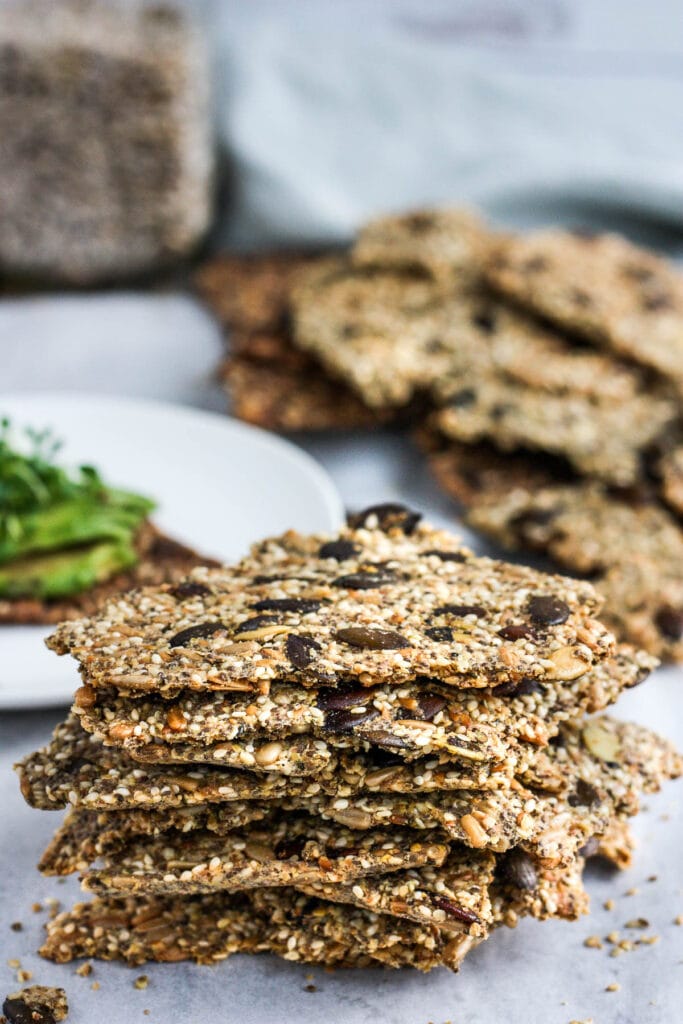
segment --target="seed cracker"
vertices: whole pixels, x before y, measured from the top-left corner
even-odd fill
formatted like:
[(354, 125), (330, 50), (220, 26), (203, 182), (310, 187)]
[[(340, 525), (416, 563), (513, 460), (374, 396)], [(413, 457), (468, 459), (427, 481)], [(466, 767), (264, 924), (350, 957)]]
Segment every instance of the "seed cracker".
[(336, 884), (326, 881), (300, 884), (295, 882), (296, 888), (311, 895), (335, 902), (349, 903), (379, 913), (385, 913), (424, 924), (431, 923), (443, 931), (464, 933), (479, 938), (485, 938), (492, 919), (488, 890), (493, 878), (496, 860), (492, 854), (459, 848), (453, 850), (442, 865), (400, 870), (390, 875), (359, 878), (353, 884)]
[[(199, 764), (167, 769), (159, 765), (142, 766), (115, 748), (108, 748), (82, 731), (72, 718), (56, 728), (52, 746), (30, 757), (19, 766), (22, 794), (29, 804), (40, 809), (57, 809), (69, 805), (90, 810), (185, 808), (205, 804), (249, 800), (305, 799), (315, 797), (329, 787), (328, 796), (336, 796), (338, 811), (350, 806), (338, 804), (360, 788), (357, 773), (349, 781), (342, 772), (331, 771), (329, 780), (255, 774), (227, 769), (213, 769)], [(374, 784), (381, 790), (414, 793), (450, 790), (448, 806), (452, 815), (451, 832), (459, 840), (474, 846), (503, 849), (531, 835), (534, 823), (526, 812), (531, 796), (520, 787), (513, 792), (468, 790), (463, 787), (463, 772), (424, 767), (422, 776), (412, 772), (407, 778), (405, 766), (399, 762), (377, 770)], [(347, 820), (337, 814), (333, 817), (350, 827), (347, 810)], [(390, 805), (391, 797), (383, 795), (378, 802)]]
[(617, 817), (610, 822), (605, 832), (595, 838), (595, 844), (583, 855), (603, 858), (619, 870), (624, 870), (632, 866), (632, 857), (635, 846), (635, 838), (626, 820)]
[[(192, 805), (188, 807), (93, 811), (72, 808), (48, 845), (39, 863), (39, 870), (48, 875), (67, 874), (83, 870), (100, 856), (113, 854), (130, 838), (147, 835), (158, 836), (172, 829), (185, 833), (205, 829), (223, 837), (253, 821), (273, 818), (280, 811), (303, 812), (312, 817), (335, 822), (360, 831), (376, 828), (408, 828), (418, 830), (437, 830), (451, 841), (462, 841), (465, 832), (459, 818), (470, 811), (489, 816), (500, 805), (477, 801), (474, 805), (448, 793), (434, 793), (423, 796), (362, 793), (346, 797), (289, 797), (276, 801), (254, 801)], [(502, 805), (500, 809), (511, 835), (515, 834), (514, 819), (524, 808), (518, 803), (508, 811)], [(525, 836), (530, 834), (525, 821)]]
[[(628, 486), (638, 481), (642, 472), (642, 453), (656, 442), (677, 416), (676, 404), (643, 391), (621, 399), (599, 397), (572, 389), (572, 368), (568, 365), (558, 390), (529, 386), (496, 368), (485, 370), (475, 367), (458, 372), (440, 382), (441, 401), (445, 404), (431, 419), (433, 426), (447, 437), (469, 444), (491, 439), (502, 451), (514, 451), (520, 448), (536, 449), (566, 458), (579, 472), (598, 477), (618, 486)], [(527, 353), (528, 365), (534, 366), (534, 353)], [(541, 365), (548, 364), (546, 354)], [(564, 362), (572, 364), (569, 355)]]
[(450, 348), (440, 337), (445, 322), (443, 289), (428, 276), (405, 269), (354, 266), (347, 257), (336, 257), (300, 272), (291, 292), (292, 338), (295, 345), (320, 361), (330, 376), (339, 378), (357, 394), (365, 405), (374, 409), (398, 408), (406, 405), (439, 374), (447, 371), (450, 361)]
[(508, 547), (543, 551), (569, 572), (588, 573), (606, 601), (600, 617), (621, 637), (666, 660), (683, 661), (683, 530), (670, 514), (647, 494), (613, 491), (596, 482), (563, 480), (553, 465), (533, 465), (529, 456), (507, 456), (483, 446), (441, 446), (433, 438), (430, 464), (442, 487), (467, 509), (467, 523)]
[[(615, 701), (622, 690), (641, 682), (656, 665), (655, 659), (623, 645), (615, 655), (576, 680), (512, 684), (503, 684), (503, 697), (487, 691), (457, 691), (421, 684), (374, 688), (351, 686), (319, 691), (285, 684), (278, 685), (266, 695), (240, 697), (189, 692), (173, 703), (153, 698), (124, 698), (87, 686), (78, 691), (74, 708), (82, 726), (106, 744), (120, 745), (138, 760), (170, 763), (176, 761), (208, 762), (296, 774), (309, 774), (331, 760), (323, 745), (310, 754), (311, 772), (296, 766), (306, 755), (307, 734), (326, 738), (327, 745), (353, 748), (370, 750), (375, 745), (408, 760), (439, 753), (441, 760), (497, 762), (497, 771), (520, 772), (525, 762), (519, 743), (545, 744), (556, 732), (560, 721), (601, 710)], [(281, 764), (291, 755), (295, 765), (285, 770)]]
[(683, 278), (672, 264), (614, 234), (596, 235), (552, 229), (530, 235), (503, 239), (494, 247), (487, 264), (486, 275), (490, 283), (506, 295), (558, 324), (618, 353), (655, 370), (672, 381), (679, 391), (683, 390)]
[(131, 744), (127, 749), (133, 760), (146, 764), (216, 764), (255, 772), (274, 773), (285, 776), (310, 777), (330, 770), (339, 763), (338, 755), (332, 747), (323, 740), (305, 736), (287, 736), (276, 742), (264, 743), (249, 740), (211, 744), (203, 744), (199, 741), (171, 744)]
[(358, 266), (375, 266), (399, 268), (416, 268), (427, 273), (447, 287), (455, 281), (459, 282), (464, 274), (474, 273), (488, 245), (489, 236), (484, 224), (474, 213), (465, 209), (443, 209), (412, 210), (398, 215), (386, 215), (368, 221), (361, 227), (351, 252), (351, 258)]
[(221, 364), (219, 376), (228, 394), (232, 414), (245, 422), (277, 432), (330, 431), (374, 428), (393, 418), (366, 408), (356, 395), (337, 381), (330, 380), (321, 368), (310, 359), (302, 369), (292, 369), (284, 363), (268, 362), (232, 355)]
[(512, 749), (502, 763), (442, 761), (434, 756), (406, 763), (398, 755), (377, 751), (373, 753), (341, 752), (314, 775), (263, 773), (212, 765), (211, 756), (198, 762), (185, 760), (182, 748), (177, 762), (143, 762), (116, 748), (107, 747), (83, 732), (74, 716), (70, 717), (56, 728), (50, 745), (25, 759), (18, 767), (23, 792), (29, 802), (43, 808), (65, 806), (67, 802), (92, 808), (129, 807), (138, 805), (170, 807), (210, 802), (256, 799), (279, 799), (285, 796), (308, 797), (322, 793), (344, 797), (363, 790), (402, 793), (426, 793), (440, 790), (453, 791), (469, 789), (492, 790), (508, 787), (516, 768), (520, 771), (527, 769), (536, 752), (533, 745)]
[[(241, 739), (257, 747), (269, 739), (312, 734), (332, 744), (351, 746), (356, 739), (400, 753), (406, 760), (441, 751), (452, 758), (478, 761), (499, 760), (506, 754), (497, 720), (492, 724), (493, 707), (486, 717), (486, 700), (479, 724), (476, 692), (440, 693), (437, 687), (408, 683), (398, 687), (368, 688), (351, 684), (334, 688), (311, 689), (289, 684), (276, 684), (268, 694), (237, 696), (189, 691), (172, 703), (154, 697), (133, 699), (86, 686), (77, 693), (74, 709), (83, 727), (106, 743), (120, 745), (132, 752), (148, 745), (165, 747), (194, 742), (199, 747)], [(520, 730), (532, 730), (535, 722), (531, 716), (520, 723)], [(558, 691), (575, 685), (556, 683)], [(276, 748), (267, 751), (270, 758)], [(520, 702), (518, 711), (526, 710)]]
[(340, 884), (371, 874), (380, 874), (429, 864), (440, 865), (448, 854), (448, 845), (430, 833), (418, 836), (407, 832), (379, 830), (360, 833), (335, 824), (321, 824), (307, 818), (287, 815), (268, 823), (267, 827), (258, 826), (220, 838), (213, 832), (194, 831), (190, 833), (167, 832), (160, 837), (148, 837), (131, 840), (112, 856), (105, 855), (102, 866), (86, 870), (82, 876), (84, 890), (100, 894), (175, 894), (184, 896), (221, 890), (235, 892), (259, 887), (296, 885), (322, 881)]
[(554, 918), (573, 920), (588, 912), (589, 898), (584, 888), (582, 877), (585, 860), (577, 855), (567, 864), (552, 867), (538, 865), (522, 851), (514, 850), (498, 860), (496, 880), (490, 890), (493, 917), (496, 924), (515, 927), (521, 917), (530, 916), (539, 920)]
[(109, 856), (125, 846), (130, 840), (142, 836), (159, 836), (172, 829), (181, 834), (196, 830), (207, 830), (223, 835), (242, 829), (247, 825), (272, 817), (277, 811), (276, 804), (256, 801), (233, 801), (227, 810), (219, 805), (207, 805), (197, 808), (179, 808), (160, 811), (151, 809), (101, 812), (72, 809), (67, 814), (42, 855), (37, 868), (47, 876), (62, 875), (84, 870), (100, 857)]
[(244, 897), (206, 896), (184, 900), (156, 898), (100, 899), (77, 905), (47, 924), (47, 939), (40, 951), (44, 957), (64, 963), (83, 956), (139, 964), (152, 960), (164, 962), (193, 959), (200, 963), (215, 963), (237, 952), (276, 952), (287, 960), (336, 965), (367, 965), (369, 958), (391, 966), (411, 965), (427, 970), (442, 963), (456, 970), (473, 941), (468, 935), (455, 935), (444, 940), (435, 929), (337, 904), (327, 904), (287, 890), (259, 891), (257, 903), (247, 902)]
[(3, 1021), (7, 1020), (11, 1024), (28, 1024), (33, 1021), (37, 1024), (54, 1024), (63, 1020), (68, 1016), (68, 1005), (66, 993), (63, 988), (38, 985), (32, 985), (7, 996), (2, 1005)]
[(278, 252), (253, 255), (218, 256), (204, 264), (194, 278), (197, 290), (229, 336), (230, 355), (218, 371), (229, 395), (233, 414), (244, 420), (269, 429), (283, 431), (346, 429), (376, 425), (382, 418), (362, 404), (351, 391), (328, 377), (316, 361), (293, 346), (288, 325), (288, 299), (290, 283), (295, 273), (318, 258), (313, 253)]
[(302, 268), (319, 260), (324, 255), (316, 251), (292, 250), (282, 250), (263, 253), (245, 254), (224, 254), (211, 258), (200, 266), (194, 278), (194, 285), (200, 297), (208, 306), (226, 331), (237, 331), (243, 335), (257, 335), (277, 331), (286, 325), (288, 299), (292, 281)]
[[(400, 525), (381, 530), (374, 511), (334, 538), (290, 534), (260, 543), (238, 567), (194, 572), (184, 587), (144, 588), (109, 604), (100, 616), (62, 625), (47, 643), (60, 654), (71, 653), (78, 661), (88, 684), (169, 694), (181, 689), (257, 690), (282, 677), (308, 685), (333, 685), (350, 676), (367, 686), (390, 679), (394, 685), (423, 674), (460, 686), (478, 686), (523, 677), (572, 679), (611, 653), (613, 638), (593, 617), (600, 604), (590, 584), (473, 556), (449, 534), (416, 524), (416, 517), (401, 513)], [(463, 624), (461, 612), (453, 629), (453, 605), (478, 608)], [(531, 609), (540, 602), (545, 609), (531, 622)]]

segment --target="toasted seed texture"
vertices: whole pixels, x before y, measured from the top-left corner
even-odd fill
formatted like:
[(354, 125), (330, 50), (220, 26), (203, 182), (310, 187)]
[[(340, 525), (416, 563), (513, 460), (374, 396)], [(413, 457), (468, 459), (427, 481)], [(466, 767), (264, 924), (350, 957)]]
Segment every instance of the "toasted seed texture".
[(590, 340), (655, 370), (674, 383), (679, 391), (683, 390), (683, 277), (674, 266), (614, 234), (592, 235), (554, 229), (502, 240), (493, 249), (486, 268), (487, 279), (496, 289), (561, 326), (580, 333)]
[(68, 1014), (68, 1004), (65, 990), (61, 988), (41, 985), (31, 985), (7, 996), (2, 1005), (2, 1013), (9, 1024), (54, 1024), (65, 1019)]
[(486, 936), (492, 916), (488, 890), (493, 878), (496, 859), (491, 853), (456, 848), (442, 865), (416, 868), (383, 876), (364, 877), (351, 884), (335, 884), (326, 880), (295, 885), (303, 892), (335, 902), (349, 903), (380, 913), (385, 913), (424, 924), (431, 923), (443, 931), (464, 933), (481, 939)]
[[(260, 544), (235, 568), (197, 571), (190, 579), (209, 593), (178, 600), (169, 587), (146, 588), (109, 603), (101, 616), (62, 625), (48, 642), (55, 651), (74, 655), (88, 684), (131, 692), (149, 690), (168, 695), (183, 689), (258, 691), (277, 679), (293, 679), (310, 686), (333, 685), (353, 677), (365, 686), (390, 680), (394, 685), (424, 674), (458, 686), (481, 686), (521, 677), (570, 679), (583, 674), (612, 651), (613, 638), (594, 617), (600, 605), (591, 585), (473, 556), (451, 535), (414, 522), (409, 533), (391, 524), (385, 532), (373, 518), (362, 528), (345, 528), (336, 539), (351, 542), (359, 551), (342, 564), (319, 556), (320, 547), (333, 538), (288, 534)], [(531, 593), (562, 599), (571, 610), (566, 622), (534, 630), (522, 640), (506, 642), (499, 632), (509, 624), (528, 621), (526, 606)], [(452, 616), (439, 610), (452, 604), (481, 606), (487, 615), (456, 624), (449, 641), (434, 640), (426, 630), (450, 625)], [(264, 637), (245, 639), (236, 632), (242, 623), (261, 611), (279, 616), (283, 630)], [(304, 635), (318, 645), (308, 662), (294, 664), (286, 652), (291, 634)], [(358, 629), (382, 643), (358, 647)], [(452, 553), (458, 560), (446, 560), (432, 551)], [(392, 646), (384, 646), (389, 633)]]
[(84, 889), (94, 893), (195, 894), (214, 891), (237, 892), (259, 887), (303, 884), (324, 881), (340, 884), (371, 874), (382, 874), (416, 866), (442, 864), (448, 852), (448, 845), (427, 833), (417, 837), (405, 832), (380, 830), (358, 833), (336, 824), (318, 824), (304, 817), (285, 817), (261, 827), (257, 825), (244, 832), (231, 832), (224, 838), (211, 831), (169, 832), (159, 837), (145, 837), (130, 841), (112, 855), (104, 857), (104, 864), (83, 873)]
[[(496, 366), (486, 369), (468, 368), (440, 381), (440, 398), (444, 406), (430, 418), (434, 427), (445, 435), (468, 444), (490, 439), (504, 452), (522, 448), (539, 450), (566, 458), (580, 473), (598, 477), (618, 486), (629, 486), (641, 479), (642, 455), (676, 419), (677, 411), (675, 403), (639, 389), (623, 396), (593, 394), (572, 388), (573, 361), (596, 361), (591, 369), (595, 380), (612, 379), (609, 367), (601, 366), (602, 356), (577, 354), (568, 349), (567, 353), (554, 356), (561, 382), (556, 392), (547, 386), (538, 387), (516, 379)], [(542, 366), (553, 365), (551, 353), (543, 353), (540, 358)], [(533, 352), (527, 352), (524, 367), (537, 365)]]
[(600, 616), (619, 636), (668, 661), (683, 660), (683, 529), (673, 516), (646, 494), (613, 491), (598, 482), (562, 480), (555, 469), (533, 464), (527, 456), (508, 457), (489, 448), (435, 445), (430, 456), (431, 467), (445, 490), (467, 509), (467, 523), (511, 548), (525, 548), (549, 554), (565, 570), (589, 574), (605, 601)]
[(260, 890), (249, 902), (243, 897), (208, 896), (185, 899), (133, 898), (82, 903), (48, 923), (48, 935), (40, 953), (49, 959), (65, 962), (84, 956), (139, 964), (152, 960), (164, 962), (195, 960), (200, 963), (215, 963), (237, 952), (275, 952), (289, 960), (338, 966), (366, 966), (376, 961), (390, 967), (412, 966), (424, 971), (443, 965), (456, 971), (475, 941), (466, 935), (443, 936), (433, 928), (344, 905), (327, 903), (287, 890)]
[(338, 381), (331, 381), (316, 360), (293, 347), (288, 324), (288, 299), (290, 283), (297, 271), (319, 257), (309, 253), (277, 252), (255, 255), (231, 255), (212, 258), (202, 265), (195, 278), (197, 290), (227, 334), (229, 355), (218, 371), (229, 397), (233, 415), (248, 422), (276, 431), (333, 430), (376, 426), (388, 417), (367, 408), (353, 392)]

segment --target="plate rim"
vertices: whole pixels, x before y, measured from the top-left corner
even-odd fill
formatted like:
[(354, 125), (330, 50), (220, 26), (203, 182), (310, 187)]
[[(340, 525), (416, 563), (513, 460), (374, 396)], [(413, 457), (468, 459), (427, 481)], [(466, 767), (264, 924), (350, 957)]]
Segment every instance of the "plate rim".
[[(4, 403), (15, 405), (54, 401), (68, 403), (71, 411), (77, 406), (102, 411), (106, 405), (111, 409), (127, 408), (139, 412), (166, 415), (204, 425), (222, 428), (236, 435), (248, 436), (263, 447), (302, 470), (319, 492), (330, 526), (330, 530), (342, 525), (345, 517), (344, 503), (329, 473), (314, 457), (291, 441), (262, 428), (242, 422), (227, 414), (154, 398), (61, 390), (39, 390), (20, 392), (0, 392), (0, 416), (4, 415)], [(26, 695), (27, 699), (21, 700), (19, 691), (5, 694), (0, 689), (0, 712), (16, 712), (61, 707), (71, 703), (72, 695), (36, 696)], [(26, 629), (49, 630), (53, 627), (38, 625), (26, 625)]]

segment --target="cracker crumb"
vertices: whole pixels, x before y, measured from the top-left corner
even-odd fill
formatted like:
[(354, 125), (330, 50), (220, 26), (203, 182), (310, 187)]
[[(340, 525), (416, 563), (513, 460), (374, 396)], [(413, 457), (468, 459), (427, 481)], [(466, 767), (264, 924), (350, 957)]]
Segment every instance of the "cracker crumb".
[(612, 931), (606, 935), (606, 941), (611, 944), (615, 945), (619, 944), (621, 939), (619, 931)]
[(613, 982), (606, 986), (605, 992), (615, 992), (619, 991), (621, 986), (617, 982)]
[(641, 917), (639, 918), (632, 919), (626, 922), (625, 927), (631, 929), (636, 929), (645, 928), (649, 927), (649, 921), (646, 919)]
[(591, 935), (584, 940), (584, 946), (589, 948), (602, 949), (603, 945), (598, 935)]
[(625, 891), (625, 896), (633, 896), (638, 895), (640, 890), (636, 887), (632, 887)]
[(660, 936), (658, 935), (652, 935), (650, 936), (643, 936), (637, 940), (638, 944), (647, 945), (653, 945), (659, 942)]
[(615, 958), (621, 955), (623, 951), (619, 946), (615, 946), (615, 947), (611, 949), (609, 954), (611, 958)]
[(81, 965), (76, 969), (75, 974), (82, 977), (87, 977), (91, 975), (93, 970), (92, 962), (86, 962)]
[(35, 902), (31, 905), (31, 910), (35, 913), (39, 913), (43, 911), (43, 907), (41, 903)]
[(16, 976), (17, 982), (22, 984), (30, 981), (33, 977), (33, 972), (29, 970), (25, 969), (18, 969)]
[(610, 898), (610, 899), (606, 900), (603, 905), (605, 910), (610, 911), (614, 910), (615, 904), (614, 900)]
[(674, 919), (673, 923), (678, 926), (683, 926), (683, 914), (678, 914)]
[(94, 981), (91, 985), (91, 990), (96, 991), (100, 990), (100, 984), (98, 981)]
[(134, 986), (136, 989), (143, 990), (147, 988), (149, 983), (148, 975), (140, 975), (134, 982)]
[(12, 969), (17, 969), (21, 967), (21, 961), (17, 958), (7, 959), (7, 965)]

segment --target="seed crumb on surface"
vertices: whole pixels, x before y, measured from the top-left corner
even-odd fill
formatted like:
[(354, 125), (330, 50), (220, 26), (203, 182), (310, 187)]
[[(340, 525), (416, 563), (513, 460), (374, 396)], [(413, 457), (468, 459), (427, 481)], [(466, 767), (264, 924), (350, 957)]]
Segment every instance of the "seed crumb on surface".
[(603, 906), (605, 910), (610, 911), (614, 909), (615, 905), (614, 900), (610, 898), (604, 902)]
[(100, 983), (97, 981), (93, 981), (91, 985), (91, 989), (94, 991), (98, 991), (100, 988)]
[(620, 933), (617, 931), (612, 931), (606, 935), (606, 940), (610, 943), (616, 945), (620, 943), (621, 939)]
[(76, 969), (75, 974), (82, 977), (87, 977), (91, 975), (93, 970), (92, 962), (87, 962), (82, 964)]
[(632, 887), (625, 891), (625, 896), (634, 896), (639, 894), (640, 890), (636, 887)]
[(605, 992), (615, 992), (619, 991), (621, 986), (617, 982), (613, 982), (606, 986)]
[(16, 976), (17, 981), (22, 984), (30, 981), (33, 977), (33, 972), (29, 970), (25, 969), (18, 969)]
[(660, 936), (658, 935), (652, 935), (650, 936), (642, 936), (637, 940), (638, 944), (647, 945), (653, 945), (659, 942)]
[(23, 925), (21, 922), (18, 921), (14, 922), (10, 925), (11, 930), (15, 932), (19, 932), (23, 930)]
[(43, 911), (43, 907), (41, 903), (35, 902), (31, 905), (31, 910), (35, 913), (39, 913)]
[(631, 929), (636, 929), (645, 928), (649, 927), (649, 921), (646, 919), (641, 917), (639, 918), (632, 919), (626, 922), (625, 927)]
[(12, 969), (17, 969), (21, 967), (21, 961), (17, 958), (7, 959), (7, 965)]
[(310, 983), (305, 986), (305, 991), (306, 991), (310, 993), (318, 991), (317, 990), (317, 988), (314, 984)]
[(655, 875), (650, 875), (652, 876), (648, 876), (647, 880), (649, 883), (653, 883), (657, 881), (659, 876)]
[(584, 941), (584, 946), (589, 948), (602, 949), (603, 945), (598, 935), (592, 935), (587, 937)]
[(147, 988), (149, 983), (148, 975), (142, 975), (135, 979), (134, 983), (134, 987), (137, 989), (143, 990)]
[(683, 926), (683, 914), (679, 914), (674, 918), (674, 922), (673, 923), (678, 926)]

